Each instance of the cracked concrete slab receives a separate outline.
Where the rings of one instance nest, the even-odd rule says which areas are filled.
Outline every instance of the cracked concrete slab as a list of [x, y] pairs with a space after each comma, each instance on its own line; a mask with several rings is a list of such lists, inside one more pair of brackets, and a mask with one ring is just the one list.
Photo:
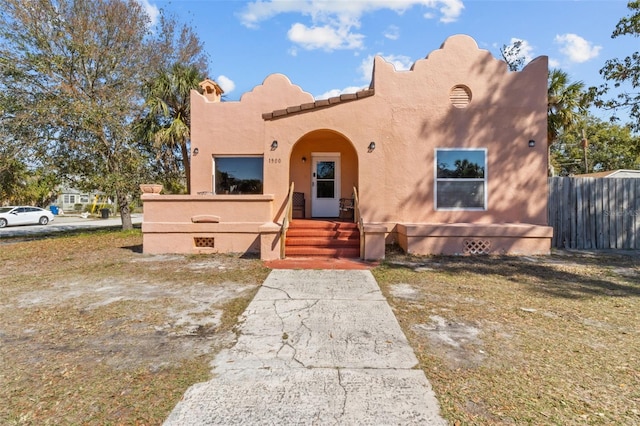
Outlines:
[[447, 422], [439, 416], [439, 404], [424, 373], [416, 368], [417, 360], [370, 271], [273, 270], [243, 315], [235, 346], [220, 353], [212, 363], [214, 376], [212, 380], [191, 387], [166, 421], [164, 425], [297, 424], [402, 424], [443, 425]]
[[369, 271], [363, 270], [345, 272], [344, 270], [277, 270], [277, 274], [271, 273], [264, 282], [260, 291], [256, 296], [254, 300], [304, 299], [316, 299], [320, 293], [323, 299], [364, 300], [385, 300], [375, 279]]

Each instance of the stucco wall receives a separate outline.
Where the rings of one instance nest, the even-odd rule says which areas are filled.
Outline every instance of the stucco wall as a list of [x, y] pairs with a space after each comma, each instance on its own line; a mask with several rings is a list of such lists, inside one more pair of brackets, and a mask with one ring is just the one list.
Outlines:
[[[362, 174], [371, 173], [380, 167], [386, 169], [384, 191], [395, 207], [384, 211], [372, 211], [373, 220], [407, 222], [479, 222], [483, 223], [516, 222], [546, 224], [547, 165], [546, 112], [547, 61], [545, 57], [537, 58], [521, 72], [511, 73], [504, 62], [497, 60], [487, 51], [478, 49], [473, 39], [465, 35], [447, 39], [441, 50], [434, 51], [425, 59], [416, 62], [411, 72], [396, 72], [391, 65], [378, 57], [375, 62], [374, 85], [380, 113], [384, 104], [389, 107], [373, 122], [379, 123], [379, 134], [384, 135], [382, 166], [373, 165], [374, 170], [367, 171], [363, 162]], [[434, 152], [435, 148], [487, 148], [488, 204], [486, 211], [434, 211]], [[471, 90], [472, 98], [467, 108], [456, 108], [450, 101], [450, 90], [461, 83]], [[536, 140], [535, 147], [529, 148], [528, 140]]]
[[[395, 72], [392, 65], [378, 57], [375, 61], [374, 82], [375, 96], [305, 113], [294, 114], [264, 122], [265, 133], [280, 141], [290, 141], [280, 146], [288, 152], [300, 136], [318, 129], [331, 129], [344, 135], [356, 149], [359, 171], [358, 183], [363, 217], [370, 222], [446, 223], [465, 222], [483, 223], [518, 222], [545, 225], [546, 221], [547, 166], [546, 117], [546, 99], [547, 61], [545, 57], [537, 58], [518, 74], [509, 72], [505, 63], [494, 58], [487, 51], [481, 50], [469, 36], [457, 36], [447, 40], [442, 49], [431, 53], [428, 58], [416, 62], [412, 71]], [[486, 211], [435, 211], [434, 206], [434, 148], [487, 148], [488, 203]], [[451, 88], [460, 83], [470, 88], [473, 98], [466, 108], [454, 107], [449, 99]], [[366, 151], [371, 140], [377, 142], [374, 152]], [[535, 140], [535, 147], [529, 147], [529, 140]]]
[[[192, 156], [191, 193], [212, 191], [213, 155], [264, 155], [264, 194], [274, 194], [281, 204], [288, 191], [288, 163], [291, 142], [288, 138], [278, 139], [277, 135], [268, 133], [261, 114], [265, 112], [291, 105], [295, 105], [313, 101], [312, 96], [291, 83], [285, 75], [275, 74], [266, 78], [262, 85], [243, 95], [239, 102], [210, 102], [197, 92], [192, 90], [191, 103], [191, 126], [192, 150], [198, 148], [198, 156]], [[270, 146], [273, 140], [278, 140], [279, 146], [277, 150], [271, 151]]]
[[[353, 100], [315, 103], [312, 97], [282, 75], [272, 75], [237, 102], [210, 102], [196, 92], [192, 92], [192, 149], [198, 148], [198, 155], [192, 157], [191, 193], [212, 192], [213, 155], [264, 155], [264, 193], [274, 196], [269, 221], [281, 222], [290, 182], [296, 182], [296, 190], [305, 193], [308, 205], [310, 201], [310, 166], [312, 152], [340, 152], [342, 165], [341, 194], [350, 197], [353, 185], [358, 188], [362, 218], [367, 224], [381, 224], [392, 234], [398, 232], [396, 224], [475, 224], [482, 230], [481, 224], [527, 224], [544, 227], [536, 238], [547, 239], [546, 221], [547, 191], [546, 91], [548, 66], [546, 57], [537, 58], [520, 72], [509, 72], [505, 62], [495, 59], [488, 51], [480, 49], [471, 37], [460, 35], [448, 38], [441, 47], [415, 63], [411, 71], [396, 71], [390, 63], [376, 56], [372, 81], [373, 95]], [[436, 210], [434, 202], [435, 180], [435, 148], [481, 148], [487, 151], [487, 208], [479, 211], [461, 210]], [[452, 101], [452, 88], [461, 85], [469, 89], [470, 101], [465, 105]], [[548, 243], [534, 243], [536, 254]], [[374, 151], [367, 150], [371, 141], [377, 145]], [[211, 204], [212, 215], [221, 207]], [[279, 142], [276, 150], [270, 148], [272, 141]], [[239, 208], [251, 209], [251, 203]], [[307, 217], [312, 209], [307, 205]], [[532, 148], [528, 141], [536, 141]]]

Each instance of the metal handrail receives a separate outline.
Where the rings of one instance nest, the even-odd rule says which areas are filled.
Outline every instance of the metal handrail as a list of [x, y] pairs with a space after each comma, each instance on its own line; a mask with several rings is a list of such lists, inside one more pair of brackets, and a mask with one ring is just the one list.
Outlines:
[[354, 185], [353, 189], [354, 199], [354, 221], [357, 225], [360, 235], [360, 258], [363, 259], [365, 258], [365, 240], [363, 220], [361, 214], [359, 204], [359, 200], [357, 188]]
[[286, 234], [290, 223], [292, 219], [292, 207], [294, 188], [294, 182], [291, 182], [284, 214], [283, 221], [281, 228], [280, 243], [280, 258], [283, 259], [285, 258], [285, 250]]

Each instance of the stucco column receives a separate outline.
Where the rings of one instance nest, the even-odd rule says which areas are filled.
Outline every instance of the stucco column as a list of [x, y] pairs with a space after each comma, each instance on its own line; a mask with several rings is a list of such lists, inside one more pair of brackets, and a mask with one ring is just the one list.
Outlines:
[[280, 258], [280, 235], [281, 227], [276, 223], [265, 223], [259, 227], [260, 239], [260, 256], [261, 260], [275, 260]]
[[364, 238], [364, 253], [363, 260], [379, 260], [385, 258], [385, 238], [387, 229], [385, 225], [364, 224], [364, 235], [361, 237]]

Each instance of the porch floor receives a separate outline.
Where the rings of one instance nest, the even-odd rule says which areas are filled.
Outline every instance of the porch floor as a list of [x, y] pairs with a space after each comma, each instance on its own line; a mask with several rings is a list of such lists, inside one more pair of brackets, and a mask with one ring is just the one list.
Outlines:
[[364, 261], [359, 259], [347, 258], [308, 257], [290, 257], [290, 258], [267, 261], [264, 262], [265, 266], [271, 269], [291, 269], [295, 270], [300, 269], [325, 270], [366, 270], [371, 269], [379, 265], [379, 262]]

